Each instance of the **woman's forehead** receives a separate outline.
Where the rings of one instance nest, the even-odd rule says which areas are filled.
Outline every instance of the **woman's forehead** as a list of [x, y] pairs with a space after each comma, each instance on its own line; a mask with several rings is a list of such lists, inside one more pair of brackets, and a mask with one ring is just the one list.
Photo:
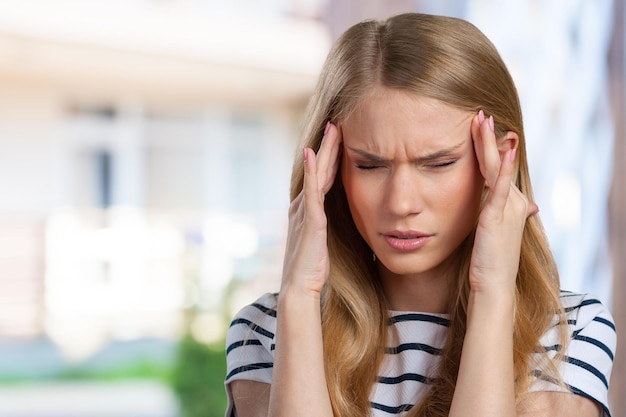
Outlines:
[[377, 142], [382, 140], [387, 141], [391, 138], [435, 144], [440, 143], [444, 146], [449, 146], [450, 140], [457, 141], [461, 138], [469, 138], [471, 122], [473, 112], [460, 109], [436, 99], [399, 90], [381, 87], [376, 91], [363, 98], [355, 110], [342, 124], [342, 130], [345, 140], [350, 142], [354, 140], [358, 141]]

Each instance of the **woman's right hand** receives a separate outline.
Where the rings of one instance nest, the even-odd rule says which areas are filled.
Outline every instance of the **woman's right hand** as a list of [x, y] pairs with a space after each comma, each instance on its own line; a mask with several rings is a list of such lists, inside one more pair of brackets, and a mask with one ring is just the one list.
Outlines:
[[318, 154], [309, 148], [303, 148], [304, 168], [304, 178], [303, 189], [300, 193], [291, 203], [289, 211], [289, 222], [287, 244], [284, 260], [281, 293], [293, 291], [318, 297], [328, 277], [330, 268], [327, 241], [327, 219], [324, 209], [324, 202], [325, 196], [332, 186], [338, 169], [341, 138], [339, 128], [328, 121]]
[[320, 293], [329, 275], [330, 265], [327, 241], [327, 219], [324, 208], [324, 200], [334, 181], [338, 169], [341, 137], [337, 127], [328, 122], [317, 156], [310, 148], [303, 149], [304, 167], [304, 179], [302, 192], [292, 201], [289, 212], [289, 225], [281, 288], [277, 306], [277, 317], [272, 384], [269, 397], [269, 415], [275, 417], [289, 417], [296, 415], [303, 417], [332, 417], [333, 413], [326, 380], [323, 351], [323, 340], [320, 316]]

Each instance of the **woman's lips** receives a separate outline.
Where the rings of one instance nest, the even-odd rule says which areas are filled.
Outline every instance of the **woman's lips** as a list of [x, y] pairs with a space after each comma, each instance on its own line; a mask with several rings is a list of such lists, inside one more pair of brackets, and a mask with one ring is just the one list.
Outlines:
[[403, 252], [410, 252], [421, 248], [428, 242], [432, 235], [429, 235], [417, 232], [390, 232], [383, 234], [383, 236], [386, 242], [395, 250]]

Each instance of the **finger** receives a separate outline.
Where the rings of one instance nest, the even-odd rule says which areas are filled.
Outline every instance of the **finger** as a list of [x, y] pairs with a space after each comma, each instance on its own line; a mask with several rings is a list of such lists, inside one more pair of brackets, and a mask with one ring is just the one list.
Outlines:
[[532, 202], [529, 202], [527, 216], [528, 217], [532, 216], [538, 213], [539, 211], [539, 209], [536, 203]]
[[326, 224], [326, 219], [323, 206], [324, 194], [320, 192], [318, 184], [317, 167], [317, 163], [314, 151], [309, 148], [304, 148], [304, 169], [303, 203], [300, 207], [304, 230], [315, 231], [320, 231], [325, 230]]
[[320, 146], [316, 154], [316, 161], [318, 169], [318, 173], [325, 171], [329, 162], [328, 153], [329, 144], [332, 145], [332, 141], [328, 133], [330, 129], [331, 125], [330, 120], [326, 124]]
[[473, 117], [471, 125], [471, 134], [473, 142], [475, 152], [477, 160], [479, 164], [479, 168], [484, 179], [486, 175], [484, 157], [484, 139], [481, 132], [480, 127], [484, 120], [484, 116], [481, 110], [478, 114]]
[[502, 160], [498, 175], [491, 193], [490, 198], [489, 196], [491, 206], [497, 212], [503, 212], [507, 203], [511, 191], [512, 185], [514, 166], [515, 149], [514, 149], [507, 152]]
[[485, 118], [482, 109], [477, 116], [472, 121], [472, 137], [474, 141], [474, 146], [481, 173], [489, 188], [493, 188], [497, 180], [501, 163], [494, 131], [493, 126], [493, 117]]
[[[503, 159], [497, 183], [494, 192], [495, 198], [505, 198], [504, 205], [509, 197], [510, 192], [514, 192], [526, 205], [526, 218], [538, 213], [539, 209], [536, 203], [529, 201], [526, 195], [523, 194], [515, 185], [514, 171], [515, 163], [516, 149], [512, 149], [506, 153]], [[493, 206], [503, 208], [502, 202], [495, 202]], [[505, 189], [507, 182], [509, 184], [508, 193]]]
[[319, 201], [317, 170], [317, 162], [315, 152], [310, 148], [303, 148], [304, 166], [304, 182], [303, 187], [304, 197], [304, 203], [307, 209], [314, 202]]
[[339, 165], [341, 149], [342, 137], [341, 131], [338, 126], [332, 125], [331, 128], [332, 134], [334, 135], [330, 154], [330, 163], [326, 171], [326, 180], [322, 188], [324, 193], [324, 194], [328, 193], [334, 182], [336, 177]]
[[329, 191], [334, 181], [338, 164], [338, 160], [341, 138], [339, 130], [336, 126], [328, 122], [325, 131], [325, 135], [323, 139], [319, 150], [316, 157], [317, 163], [318, 186], [320, 186], [321, 191], [324, 195]]

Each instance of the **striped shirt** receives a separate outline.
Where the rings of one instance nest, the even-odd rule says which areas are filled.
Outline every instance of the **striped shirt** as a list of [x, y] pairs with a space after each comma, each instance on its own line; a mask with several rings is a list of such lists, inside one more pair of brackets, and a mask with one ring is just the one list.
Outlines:
[[[423, 397], [429, 388], [429, 380], [436, 377], [436, 369], [442, 349], [445, 343], [449, 324], [448, 315], [438, 314], [390, 311], [390, 325], [396, 333], [389, 339], [377, 381], [374, 385], [370, 398], [373, 417], [389, 417], [402, 416]], [[610, 417], [608, 405], [608, 384], [612, 367], [616, 343], [615, 327], [611, 315], [598, 299], [593, 296], [562, 291], [561, 300], [566, 311], [571, 338], [564, 358], [559, 368], [564, 382], [571, 392], [590, 398], [603, 408], [603, 416]], [[226, 417], [236, 416], [229, 384], [235, 380], [251, 380], [271, 384], [274, 356], [276, 324], [276, 294], [266, 294], [254, 303], [242, 309], [235, 317], [230, 326], [227, 337], [227, 374], [225, 383], [229, 401]], [[559, 341], [558, 327], [551, 327], [539, 341], [550, 357], [554, 357]], [[543, 377], [540, 370], [536, 369], [533, 373], [536, 377], [529, 391], [563, 391], [560, 386]]]

